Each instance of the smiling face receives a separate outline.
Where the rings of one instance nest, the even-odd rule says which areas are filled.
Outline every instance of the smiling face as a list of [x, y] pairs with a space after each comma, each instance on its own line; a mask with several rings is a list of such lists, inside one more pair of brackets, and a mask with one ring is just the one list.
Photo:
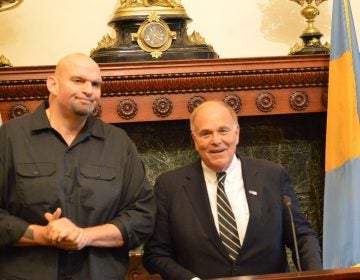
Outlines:
[[197, 150], [202, 161], [211, 169], [216, 172], [220, 172], [226, 170], [230, 164], [236, 151], [236, 147], [239, 142], [239, 134], [240, 130], [235, 113], [231, 113], [231, 108], [228, 108], [224, 103], [215, 101], [208, 101], [200, 105], [193, 113], [191, 119], [191, 123], [192, 137], [194, 141], [196, 150]]

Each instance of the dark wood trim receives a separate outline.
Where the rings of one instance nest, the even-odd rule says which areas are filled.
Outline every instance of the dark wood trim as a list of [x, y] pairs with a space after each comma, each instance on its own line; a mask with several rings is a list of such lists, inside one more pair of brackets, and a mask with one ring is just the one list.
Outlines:
[[[96, 114], [105, 121], [111, 123], [157, 121], [187, 119], [195, 106], [203, 100], [217, 99], [226, 101], [237, 110], [239, 116], [247, 116], [281, 114], [294, 114], [326, 111], [328, 72], [328, 63], [329, 57], [325, 55], [314, 55], [310, 56], [293, 56], [225, 59], [120, 63], [100, 64], [103, 76], [102, 99]], [[27, 112], [33, 111], [38, 105], [40, 101], [47, 98], [46, 79], [54, 70], [54, 66], [0, 68], [0, 110], [4, 121]]]
[[[250, 276], [232, 277], [212, 279], [213, 280], [258, 280], [262, 279], [271, 280], [299, 279], [314, 280], [324, 280], [347, 279], [360, 279], [360, 267], [354, 268], [347, 268], [326, 270], [316, 271], [294, 272], [273, 274], [258, 275]], [[142, 278], [138, 278], [139, 280]]]
[[[231, 277], [214, 279], [213, 280], [272, 280], [298, 279], [315, 280], [328, 280], [351, 279], [360, 279], [360, 268], [359, 267], [355, 268], [347, 268], [328, 270], [317, 271], [295, 272], [284, 273], [259, 275], [249, 276]], [[134, 280], [161, 280], [162, 278], [158, 275], [139, 275], [134, 277]]]

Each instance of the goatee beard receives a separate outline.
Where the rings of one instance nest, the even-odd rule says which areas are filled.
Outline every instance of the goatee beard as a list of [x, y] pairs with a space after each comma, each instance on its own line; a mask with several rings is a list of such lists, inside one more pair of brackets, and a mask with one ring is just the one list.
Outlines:
[[80, 108], [80, 106], [73, 105], [72, 108], [73, 111], [76, 115], [81, 116], [87, 116], [92, 115], [96, 107], [96, 102], [94, 102], [87, 108]]

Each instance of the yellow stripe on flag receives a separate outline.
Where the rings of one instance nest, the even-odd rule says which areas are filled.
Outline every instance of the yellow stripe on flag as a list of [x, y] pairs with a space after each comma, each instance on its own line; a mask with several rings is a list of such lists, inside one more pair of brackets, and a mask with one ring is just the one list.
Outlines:
[[355, 78], [354, 72], [352, 66], [352, 57], [350, 52], [345, 52], [342, 56], [335, 60], [330, 62], [329, 84], [330, 84], [328, 96], [329, 96], [328, 105], [326, 151], [326, 156], [325, 171], [327, 172], [342, 165], [346, 162], [356, 157], [360, 156], [360, 132], [359, 119], [357, 111], [357, 102]]

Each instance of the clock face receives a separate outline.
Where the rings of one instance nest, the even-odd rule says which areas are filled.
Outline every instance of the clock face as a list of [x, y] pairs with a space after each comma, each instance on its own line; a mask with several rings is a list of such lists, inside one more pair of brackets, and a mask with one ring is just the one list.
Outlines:
[[143, 32], [143, 39], [144, 41], [149, 47], [154, 48], [158, 48], [162, 46], [168, 41], [169, 37], [168, 33], [164, 26], [162, 24], [155, 22], [151, 22], [145, 26]]

